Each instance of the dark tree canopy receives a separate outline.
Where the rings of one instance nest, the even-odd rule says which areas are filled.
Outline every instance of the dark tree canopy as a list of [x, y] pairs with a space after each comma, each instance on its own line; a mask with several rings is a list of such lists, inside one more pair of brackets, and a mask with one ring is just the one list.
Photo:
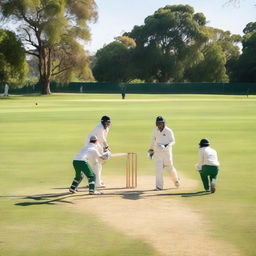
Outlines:
[[238, 60], [237, 65], [236, 64], [234, 75], [236, 80], [240, 82], [256, 82], [256, 22], [251, 22], [246, 25], [244, 32], [245, 34], [242, 40], [242, 53]]
[[27, 66], [26, 59], [25, 50], [20, 40], [16, 36], [13, 32], [6, 30], [0, 29], [0, 82], [7, 82], [10, 84], [14, 83], [18, 85], [21, 85], [25, 78], [27, 73]]

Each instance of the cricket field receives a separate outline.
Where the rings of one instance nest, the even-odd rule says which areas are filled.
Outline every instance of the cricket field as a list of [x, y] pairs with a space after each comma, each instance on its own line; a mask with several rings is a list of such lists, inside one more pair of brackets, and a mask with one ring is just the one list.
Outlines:
[[[4, 98], [0, 96], [0, 228], [0, 256], [53, 256], [57, 255], [66, 256], [74, 255], [79, 256], [138, 256], [252, 256], [256, 255], [256, 159], [256, 96], [230, 95], [151, 95], [127, 94], [124, 101], [119, 94], [88, 94], [54, 94], [50, 96], [26, 95], [13, 95]], [[80, 191], [75, 194], [69, 194], [68, 190], [74, 175], [72, 164], [73, 157], [82, 147], [87, 134], [97, 125], [102, 115], [109, 115], [112, 121], [108, 141], [113, 153], [128, 152], [136, 152], [138, 157], [138, 187], [134, 189], [125, 189], [125, 158], [111, 158], [103, 167], [103, 178], [107, 186], [102, 196], [88, 195], [87, 182], [82, 180]], [[166, 118], [167, 124], [174, 132], [176, 143], [173, 147], [174, 163], [181, 180], [181, 187], [176, 189], [170, 181], [168, 175], [165, 175], [165, 190], [153, 192], [155, 179], [154, 162], [146, 158], [151, 136], [157, 115], [162, 115]], [[212, 147], [217, 150], [221, 165], [215, 194], [200, 193], [203, 189], [199, 175], [195, 168], [197, 160], [198, 144], [201, 138], [209, 138]]]

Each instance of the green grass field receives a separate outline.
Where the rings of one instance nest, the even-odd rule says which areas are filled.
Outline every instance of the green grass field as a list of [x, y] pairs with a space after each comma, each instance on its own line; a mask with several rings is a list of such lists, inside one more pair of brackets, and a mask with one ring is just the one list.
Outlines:
[[[154, 167], [146, 156], [156, 115], [162, 115], [166, 118], [168, 126], [175, 132], [176, 144], [173, 149], [175, 166], [183, 174], [193, 179], [199, 179], [198, 173], [193, 168], [197, 161], [198, 143], [201, 138], [207, 137], [218, 152], [221, 168], [216, 195], [201, 197], [179, 197], [182, 201], [201, 213], [212, 223], [211, 237], [231, 242], [240, 249], [243, 256], [254, 256], [256, 252], [255, 245], [256, 235], [256, 162], [254, 158], [256, 154], [256, 97], [209, 95], [128, 95], [124, 101], [120, 100], [120, 95], [108, 94], [55, 94], [51, 96], [11, 96], [7, 98], [0, 98], [0, 188], [0, 256], [33, 255], [93, 255], [97, 256], [114, 255], [150, 255], [155, 256], [160, 254], [150, 244], [142, 240], [133, 239], [107, 226], [93, 216], [71, 211], [66, 202], [58, 201], [46, 202], [43, 198], [37, 202], [25, 205], [24, 202], [34, 202], [29, 196], [43, 194], [53, 188], [65, 188], [69, 186], [73, 177], [72, 158], [81, 148], [88, 132], [97, 125], [101, 116], [107, 114], [113, 119], [108, 140], [113, 152], [138, 152], [138, 175], [154, 175]], [[125, 169], [121, 160], [107, 164], [104, 175], [125, 175], [119, 171]], [[202, 190], [201, 182], [200, 186], [194, 191]]]

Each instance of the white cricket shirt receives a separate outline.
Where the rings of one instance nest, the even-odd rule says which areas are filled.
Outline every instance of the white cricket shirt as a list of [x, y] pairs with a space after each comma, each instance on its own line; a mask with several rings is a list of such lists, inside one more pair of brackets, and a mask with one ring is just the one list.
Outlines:
[[215, 150], [209, 146], [205, 147], [203, 147], [199, 149], [199, 159], [197, 167], [200, 171], [201, 170], [203, 165], [218, 166], [220, 165], [217, 154], [216, 150]]
[[164, 145], [168, 145], [169, 148], [173, 145], [175, 144], [175, 140], [174, 135], [171, 129], [166, 126], [165, 126], [162, 132], [157, 128], [159, 127], [154, 128], [152, 136], [150, 148], [155, 150], [156, 151], [160, 151], [160, 150], [159, 146]]
[[85, 142], [86, 146], [89, 143], [90, 139], [90, 137], [94, 135], [95, 137], [96, 135], [98, 139], [98, 143], [99, 143], [101, 147], [106, 147], [108, 146], [107, 142], [107, 138], [109, 130], [109, 128], [108, 126], [105, 130], [104, 127], [100, 122], [93, 130], [89, 133]]
[[98, 161], [98, 160], [101, 156], [98, 150], [96, 145], [93, 143], [89, 143], [87, 146], [83, 147], [81, 151], [76, 155], [75, 154], [74, 160], [84, 161], [93, 163], [94, 162]]

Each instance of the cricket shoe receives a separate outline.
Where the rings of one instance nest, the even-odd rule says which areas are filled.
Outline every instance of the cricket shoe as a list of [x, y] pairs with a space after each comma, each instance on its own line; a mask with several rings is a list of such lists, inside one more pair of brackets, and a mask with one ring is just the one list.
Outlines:
[[98, 186], [96, 187], [98, 188], [106, 188], [106, 185], [103, 183], [102, 183]]
[[157, 186], [156, 187], [154, 190], [155, 191], [159, 191], [163, 190], [163, 189]]
[[100, 195], [104, 193], [96, 190], [94, 191], [89, 191], [89, 195]]
[[211, 193], [215, 193], [216, 190], [215, 183], [211, 183], [211, 191], [210, 189]]
[[69, 192], [73, 194], [78, 192], [77, 189], [75, 189], [69, 188]]
[[178, 180], [176, 181], [175, 182], [175, 187], [178, 188], [180, 187], [180, 181]]

